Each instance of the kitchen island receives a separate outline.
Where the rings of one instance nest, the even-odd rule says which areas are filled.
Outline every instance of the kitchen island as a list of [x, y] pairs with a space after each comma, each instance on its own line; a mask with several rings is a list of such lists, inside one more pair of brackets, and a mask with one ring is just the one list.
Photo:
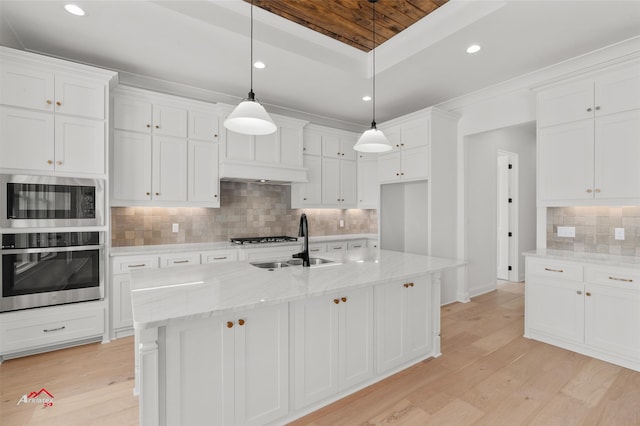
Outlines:
[[144, 270], [131, 273], [133, 317], [136, 334], [136, 388], [140, 396], [140, 425], [281, 424], [306, 414], [427, 358], [440, 356], [440, 272], [464, 265], [463, 261], [372, 249], [364, 249], [337, 254], [322, 254], [330, 263], [310, 267], [290, 266], [263, 269], [244, 261], [173, 268], [169, 270]]

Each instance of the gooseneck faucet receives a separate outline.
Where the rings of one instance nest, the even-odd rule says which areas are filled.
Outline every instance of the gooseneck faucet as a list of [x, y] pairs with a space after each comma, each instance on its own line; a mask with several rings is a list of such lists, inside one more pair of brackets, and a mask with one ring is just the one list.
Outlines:
[[302, 267], [310, 267], [309, 250], [309, 245], [308, 240], [309, 236], [308, 225], [306, 214], [301, 215], [299, 228], [298, 237], [304, 237], [303, 250], [301, 253], [293, 254], [293, 258], [299, 258], [303, 260]]

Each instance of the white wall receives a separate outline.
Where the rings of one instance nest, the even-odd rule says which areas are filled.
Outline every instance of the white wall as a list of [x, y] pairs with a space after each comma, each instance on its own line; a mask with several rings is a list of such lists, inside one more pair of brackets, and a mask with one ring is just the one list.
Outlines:
[[[518, 254], [535, 248], [536, 225], [536, 215], [535, 168], [536, 152], [535, 123], [529, 123], [524, 125], [508, 127], [465, 137], [465, 183], [466, 195], [465, 199], [467, 236], [466, 241], [467, 252], [465, 257], [468, 262], [468, 289], [470, 297], [496, 288], [496, 254], [497, 244], [496, 240], [497, 218], [497, 171], [496, 164], [499, 150], [518, 154], [518, 166], [514, 171], [518, 176], [518, 197], [514, 200], [518, 205], [518, 229], [512, 230], [517, 233], [519, 242]], [[517, 269], [520, 276], [524, 270], [524, 257], [519, 255]]]

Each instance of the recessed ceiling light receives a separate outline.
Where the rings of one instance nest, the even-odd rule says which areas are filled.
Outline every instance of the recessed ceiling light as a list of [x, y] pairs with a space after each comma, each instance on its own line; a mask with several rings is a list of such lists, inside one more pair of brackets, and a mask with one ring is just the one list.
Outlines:
[[372, 99], [372, 97], [367, 95], [368, 96], [363, 96], [362, 99], [364, 101], [371, 101]]
[[467, 53], [471, 54], [476, 53], [481, 50], [481, 46], [477, 44], [471, 44], [466, 50]]
[[76, 16], [85, 16], [85, 13], [83, 9], [78, 6], [74, 4], [66, 4], [64, 7], [67, 12]]
[[262, 69], [266, 68], [266, 64], [261, 61], [257, 61], [252, 65], [257, 69]]

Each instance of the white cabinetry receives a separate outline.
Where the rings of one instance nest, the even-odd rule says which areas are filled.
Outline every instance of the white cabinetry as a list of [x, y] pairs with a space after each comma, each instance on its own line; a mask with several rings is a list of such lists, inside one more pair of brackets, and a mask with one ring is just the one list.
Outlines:
[[624, 65], [592, 76], [542, 89], [538, 94], [538, 203], [542, 206], [588, 204], [601, 204], [612, 205], [637, 204], [640, 200], [640, 172], [637, 166], [640, 158], [640, 63]]
[[525, 336], [640, 371], [640, 290], [636, 284], [640, 279], [640, 270], [539, 258], [527, 257], [527, 269], [525, 303]]
[[358, 153], [357, 156], [357, 197], [358, 195], [357, 207], [361, 209], [378, 209], [380, 188], [378, 180], [378, 154]]
[[122, 86], [115, 91], [114, 104], [114, 139], [112, 157], [112, 186], [113, 190], [112, 205], [181, 206], [219, 207], [218, 146], [217, 141], [218, 121], [217, 110], [209, 104]]
[[394, 147], [390, 152], [378, 155], [379, 182], [386, 183], [408, 181], [426, 179], [430, 177], [430, 151], [429, 146], [431, 138], [430, 121], [430, 115], [425, 115], [414, 118], [396, 120], [381, 127], [388, 139]]
[[224, 318], [220, 317], [194, 321], [170, 323], [166, 326], [166, 413], [167, 425], [194, 425], [198, 424], [221, 425], [263, 425], [287, 415], [289, 394], [288, 304], [281, 304], [237, 313]]
[[376, 367], [379, 374], [399, 366], [412, 359], [429, 354], [432, 350], [434, 327], [433, 314], [430, 308], [433, 304], [432, 288], [427, 277], [418, 277], [411, 281], [399, 281], [375, 286], [376, 337]]
[[109, 82], [115, 73], [53, 59], [2, 47], [0, 51], [0, 167], [8, 171], [52, 174], [70, 176], [95, 176], [104, 177], [106, 173], [106, 129]]
[[295, 302], [291, 304], [293, 347], [294, 383], [294, 409], [300, 409], [370, 379], [373, 375], [373, 288], [363, 288]]

